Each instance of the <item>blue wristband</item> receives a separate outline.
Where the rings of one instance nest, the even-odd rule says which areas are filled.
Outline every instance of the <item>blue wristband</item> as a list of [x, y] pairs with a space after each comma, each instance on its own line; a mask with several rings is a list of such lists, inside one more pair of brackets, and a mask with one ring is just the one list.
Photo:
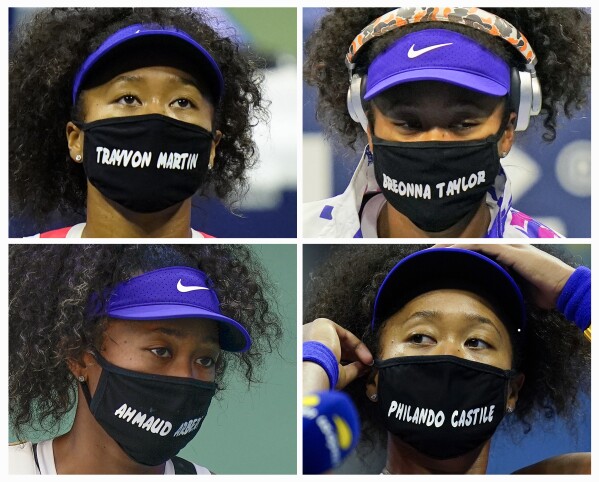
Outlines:
[[557, 308], [568, 320], [572, 321], [583, 331], [587, 329], [591, 322], [591, 270], [586, 267], [582, 266], [577, 268], [567, 281], [557, 301]]
[[339, 371], [338, 362], [332, 350], [322, 343], [315, 341], [307, 341], [303, 343], [303, 361], [307, 361], [316, 363], [324, 369], [328, 376], [330, 385], [330, 389], [334, 389], [337, 384], [339, 376]]

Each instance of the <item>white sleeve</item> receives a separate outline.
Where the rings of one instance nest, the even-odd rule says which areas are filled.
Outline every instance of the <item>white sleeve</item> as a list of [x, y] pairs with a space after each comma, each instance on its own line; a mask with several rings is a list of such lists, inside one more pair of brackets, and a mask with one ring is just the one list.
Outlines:
[[8, 473], [11, 474], [40, 474], [40, 473], [36, 466], [33, 451], [32, 442], [22, 442], [22, 443], [9, 444], [8, 461], [9, 468]]

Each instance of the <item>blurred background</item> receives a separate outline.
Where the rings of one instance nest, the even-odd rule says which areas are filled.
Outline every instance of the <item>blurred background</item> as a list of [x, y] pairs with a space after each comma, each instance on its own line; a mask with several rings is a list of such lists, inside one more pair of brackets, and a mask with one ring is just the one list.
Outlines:
[[[549, 143], [542, 140], [542, 125], [533, 121], [527, 131], [517, 133], [516, 143], [506, 158], [502, 159], [502, 163], [512, 183], [513, 207], [529, 215], [567, 237], [584, 238], [591, 236], [591, 128], [590, 103], [582, 111], [576, 111], [574, 119], [568, 120], [563, 117], [558, 121], [556, 141]], [[303, 202], [328, 198], [342, 193], [346, 188], [361, 155], [324, 139], [323, 131], [315, 116], [316, 88], [303, 84], [303, 164], [304, 174]], [[303, 39], [307, 39], [317, 23], [326, 10], [322, 8], [303, 8]]]
[[[264, 355], [264, 365], [260, 373], [262, 382], [253, 384], [249, 390], [246, 379], [230, 369], [225, 377], [226, 387], [212, 402], [207, 416], [195, 438], [178, 455], [206, 467], [218, 474], [295, 474], [297, 470], [297, 412], [296, 353], [297, 313], [296, 306], [297, 278], [296, 245], [250, 245], [258, 261], [262, 262], [269, 279], [276, 290], [271, 300], [278, 309], [282, 320], [283, 336], [278, 351]], [[25, 435], [28, 440], [35, 442], [50, 439], [69, 430], [74, 414], [74, 409], [62, 422], [60, 427], [53, 427], [48, 431], [31, 430]], [[9, 431], [9, 441], [15, 441], [14, 435]]]
[[[295, 238], [297, 227], [296, 98], [297, 17], [295, 8], [221, 8], [208, 10], [215, 17], [219, 30], [230, 32], [231, 27], [236, 31], [241, 52], [250, 51], [262, 59], [265, 78], [264, 88], [265, 98], [271, 101], [271, 120], [269, 125], [261, 124], [255, 127], [254, 136], [258, 145], [260, 161], [256, 168], [250, 172], [250, 190], [242, 200], [229, 206], [216, 199], [196, 196], [193, 201], [192, 226], [217, 237], [264, 238]], [[28, 8], [9, 8], [10, 27], [27, 18], [36, 9]], [[47, 231], [85, 221], [79, 217], [66, 218], [62, 216], [53, 220]], [[20, 237], [36, 233], [28, 231], [16, 232], [15, 225], [10, 230], [10, 237]]]
[[[580, 409], [572, 421], [566, 421], [558, 417], [536, 420], [533, 429], [526, 435], [522, 430], [509, 432], [502, 423], [493, 438], [487, 474], [507, 474], [524, 467], [553, 456], [573, 452], [591, 452], [591, 400], [586, 394], [580, 393]], [[353, 452], [334, 472], [341, 474], [356, 474], [361, 473], [378, 474], [385, 465], [386, 455], [386, 447], [375, 446], [364, 461]], [[305, 244], [303, 248], [303, 288], [305, 293], [311, 274], [317, 270], [320, 264], [333, 253], [337, 245], [329, 245]], [[577, 264], [591, 267], [591, 244], [586, 244], [553, 245], [573, 255]], [[313, 320], [303, 320], [308, 322]]]

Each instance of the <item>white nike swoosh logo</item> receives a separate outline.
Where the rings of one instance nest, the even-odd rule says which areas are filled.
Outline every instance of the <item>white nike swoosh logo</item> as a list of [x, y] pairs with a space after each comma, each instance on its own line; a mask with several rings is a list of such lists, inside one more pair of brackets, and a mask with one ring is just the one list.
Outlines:
[[408, 58], [415, 58], [423, 54], [435, 49], [446, 46], [451, 45], [453, 44], [451, 43], [443, 43], [445, 44], [440, 44], [434, 45], [417, 50], [414, 50], [415, 44], [413, 44], [408, 52]]
[[178, 282], [177, 286], [177, 290], [183, 293], [198, 290], [208, 290], [210, 289], [206, 287], [194, 286], [186, 286], [182, 285], [181, 280], [181, 278]]

